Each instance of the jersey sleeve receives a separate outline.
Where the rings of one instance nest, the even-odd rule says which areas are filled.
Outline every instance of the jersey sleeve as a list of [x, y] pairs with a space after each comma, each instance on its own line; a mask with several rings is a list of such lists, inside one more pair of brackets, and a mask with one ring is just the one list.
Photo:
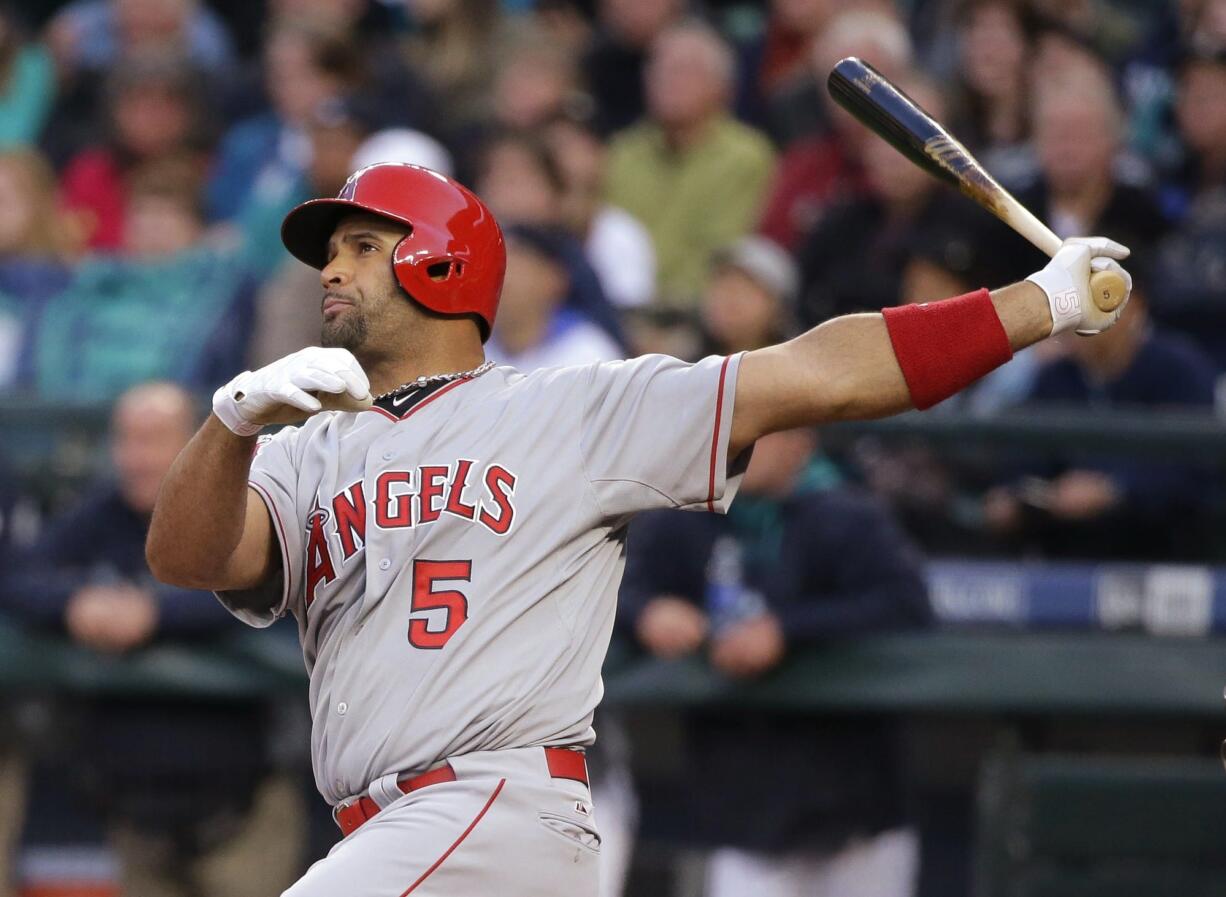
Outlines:
[[259, 628], [267, 627], [296, 607], [295, 601], [302, 589], [300, 565], [295, 560], [304, 557], [304, 529], [297, 525], [297, 467], [294, 454], [299, 429], [285, 428], [274, 435], [259, 438], [248, 481], [250, 492], [262, 500], [268, 511], [280, 554], [280, 572], [266, 583], [252, 589], [216, 592], [218, 599], [237, 618], [248, 625]]
[[634, 359], [594, 365], [585, 395], [580, 440], [586, 477], [605, 516], [615, 517], [661, 507], [726, 512], [738, 487], [750, 454], [748, 450], [735, 460], [727, 457], [736, 384], [742, 354], [726, 357], [711, 356], [693, 365], [664, 355], [649, 355]]

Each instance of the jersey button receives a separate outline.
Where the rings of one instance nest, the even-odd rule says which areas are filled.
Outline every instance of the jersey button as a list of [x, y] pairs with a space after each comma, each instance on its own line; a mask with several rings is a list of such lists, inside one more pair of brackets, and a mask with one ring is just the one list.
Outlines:
[[338, 715], [343, 716], [347, 713], [348, 707], [347, 703], [343, 701], [337, 704], [336, 711]]
[[387, 451], [382, 454], [382, 459], [385, 461], [390, 461], [394, 456], [393, 452]]
[[380, 561], [378, 566], [380, 570], [386, 570], [390, 569], [391, 565], [391, 560], [385, 558]]

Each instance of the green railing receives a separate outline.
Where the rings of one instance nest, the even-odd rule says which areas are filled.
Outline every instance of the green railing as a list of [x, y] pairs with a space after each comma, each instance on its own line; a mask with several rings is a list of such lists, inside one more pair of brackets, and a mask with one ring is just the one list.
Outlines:
[[[1159, 638], [1135, 634], [958, 632], [936, 632], [867, 637], [799, 651], [773, 673], [748, 684], [719, 677], [700, 658], [667, 662], [643, 657], [615, 641], [605, 668], [607, 701], [613, 705], [681, 707], [729, 703], [799, 712], [854, 710], [913, 713], [1134, 715], [1221, 718], [1226, 681], [1226, 640]], [[9, 693], [56, 690], [80, 694], [172, 694], [219, 697], [305, 692], [306, 676], [295, 636], [287, 625], [280, 631], [241, 631], [206, 645], [166, 644], [118, 658], [98, 655], [50, 635], [26, 631], [12, 622], [0, 620], [0, 690]]]

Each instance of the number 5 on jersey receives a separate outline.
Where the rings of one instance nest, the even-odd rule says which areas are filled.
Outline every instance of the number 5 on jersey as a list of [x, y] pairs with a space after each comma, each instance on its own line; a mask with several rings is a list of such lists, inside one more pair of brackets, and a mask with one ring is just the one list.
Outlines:
[[411, 613], [440, 609], [447, 611], [442, 629], [430, 629], [427, 617], [410, 617], [408, 632], [408, 642], [415, 647], [425, 649], [441, 649], [467, 619], [468, 603], [465, 595], [456, 589], [435, 589], [436, 583], [454, 581], [471, 581], [471, 560], [453, 560], [449, 561], [415, 560], [413, 567], [413, 589], [411, 605]]

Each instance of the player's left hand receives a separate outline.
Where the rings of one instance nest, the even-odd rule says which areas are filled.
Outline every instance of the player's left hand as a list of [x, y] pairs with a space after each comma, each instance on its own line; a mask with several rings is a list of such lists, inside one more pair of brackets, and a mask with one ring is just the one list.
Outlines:
[[146, 590], [130, 585], [86, 586], [72, 596], [65, 610], [65, 624], [74, 641], [100, 651], [118, 653], [132, 649], [147, 641], [155, 631], [158, 617], [158, 609], [155, 597]]
[[710, 648], [710, 662], [718, 670], [729, 676], [737, 678], [750, 678], [764, 673], [777, 665], [783, 658], [786, 646], [783, 631], [777, 617], [768, 612], [730, 625], [713, 639]]
[[[1048, 298], [1053, 323], [1052, 336], [1073, 328], [1079, 335], [1090, 335], [1107, 330], [1118, 320], [1127, 304], [1132, 287], [1132, 277], [1118, 263], [1129, 256], [1130, 249], [1105, 237], [1077, 237], [1065, 240], [1058, 252], [1042, 270], [1025, 278], [1041, 288]], [[1125, 296], [1116, 308], [1109, 312], [1101, 311], [1094, 301], [1090, 285], [1091, 274], [1100, 271], [1114, 271], [1124, 280]]]
[[231, 431], [241, 436], [252, 436], [266, 425], [296, 423], [322, 410], [362, 410], [373, 403], [369, 388], [369, 380], [356, 359], [347, 349], [312, 347], [300, 350], [254, 371], [245, 371], [215, 392], [213, 398], [213, 412]]

